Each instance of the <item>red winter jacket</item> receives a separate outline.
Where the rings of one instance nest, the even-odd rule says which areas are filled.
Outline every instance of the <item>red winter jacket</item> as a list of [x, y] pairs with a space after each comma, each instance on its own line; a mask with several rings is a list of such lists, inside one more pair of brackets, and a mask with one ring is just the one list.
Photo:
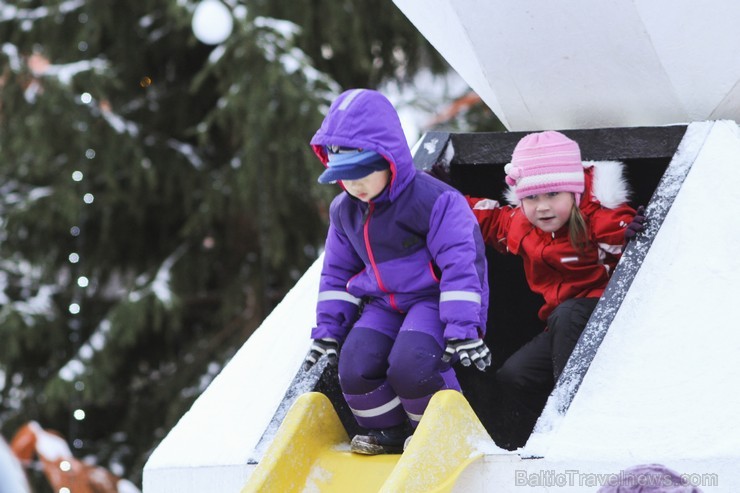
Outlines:
[[[594, 173], [600, 173], [593, 166], [585, 168], [586, 187], [579, 206], [588, 226], [590, 241], [585, 252], [580, 253], [570, 244], [567, 225], [553, 233], [546, 233], [531, 224], [520, 207], [501, 206], [495, 200], [466, 197], [476, 216], [486, 243], [502, 252], [520, 255], [523, 259], [526, 278], [531, 289], [544, 297], [545, 303], [540, 309], [538, 315], [544, 321], [561, 302], [573, 298], [600, 297], [621, 255], [624, 244], [624, 231], [636, 212], [625, 203], [615, 204], [613, 208], [606, 208], [594, 194]], [[621, 178], [614, 185], [624, 188], [617, 197], [627, 198], [626, 186]]]

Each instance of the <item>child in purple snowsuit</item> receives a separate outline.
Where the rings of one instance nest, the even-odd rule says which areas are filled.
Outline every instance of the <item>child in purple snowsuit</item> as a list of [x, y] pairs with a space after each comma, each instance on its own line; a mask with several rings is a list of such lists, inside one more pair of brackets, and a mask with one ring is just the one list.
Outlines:
[[311, 140], [312, 148], [327, 169], [319, 178], [320, 183], [338, 182], [344, 191], [333, 200], [317, 305], [317, 325], [312, 331], [313, 343], [303, 367], [307, 370], [324, 354], [331, 364], [338, 364], [341, 390], [359, 425], [369, 433], [353, 437], [351, 447], [354, 452], [372, 454], [401, 452], [405, 440], [422, 416], [433, 394], [442, 389], [461, 390], [451, 365], [456, 361], [484, 370], [491, 362], [490, 352], [481, 339], [485, 335], [488, 299], [487, 273], [484, 246], [477, 222], [464, 197], [457, 190], [415, 168], [397, 113], [389, 101], [375, 90], [357, 89], [344, 92], [334, 101], [321, 127]]

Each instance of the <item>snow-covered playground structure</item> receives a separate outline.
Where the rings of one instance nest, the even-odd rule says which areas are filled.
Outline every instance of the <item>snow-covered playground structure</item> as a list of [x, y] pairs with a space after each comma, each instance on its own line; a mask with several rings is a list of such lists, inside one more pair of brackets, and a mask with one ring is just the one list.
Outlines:
[[[455, 476], [454, 491], [595, 491], [604, 481], [635, 464], [659, 462], [683, 474], [705, 492], [736, 491], [740, 478], [740, 432], [735, 424], [740, 395], [732, 391], [740, 371], [740, 336], [734, 316], [740, 261], [735, 245], [740, 239], [735, 217], [740, 201], [740, 64], [740, 32], [733, 26], [740, 17], [740, 4], [724, 1], [709, 6], [683, 0], [621, 0], [609, 3], [572, 0], [559, 2], [480, 0], [393, 0], [512, 132], [491, 134], [427, 133], [415, 148], [415, 163], [422, 168], [441, 162], [449, 166], [454, 183], [465, 193], [498, 197], [503, 184], [503, 167], [518, 139], [528, 130], [559, 129], [581, 143], [584, 159], [624, 161], [637, 203], [647, 203], [648, 227], [628, 249], [526, 445], [511, 451], [481, 444], [478, 458]], [[267, 462], [290, 405], [303, 393], [318, 389], [330, 397], [341, 419], [347, 414], [331, 381], [336, 376], [321, 363], [305, 375], [299, 369], [308, 348], [318, 286], [319, 258], [153, 453], [144, 470], [144, 493], [270, 491], [247, 486], [262, 462]], [[491, 258], [492, 309], [489, 344], [502, 356], [519, 342], [502, 328], [536, 330], [520, 315], [537, 300], [526, 299], [514, 264]], [[483, 379], [464, 375], [466, 395], [477, 415], [497, 442], [497, 417], [486, 414], [491, 405]], [[293, 486], [280, 491], [332, 491], [330, 473], [314, 469], [308, 479], [296, 475]], [[405, 467], [435, 468], [432, 453]], [[297, 462], [300, 449], [277, 459]]]

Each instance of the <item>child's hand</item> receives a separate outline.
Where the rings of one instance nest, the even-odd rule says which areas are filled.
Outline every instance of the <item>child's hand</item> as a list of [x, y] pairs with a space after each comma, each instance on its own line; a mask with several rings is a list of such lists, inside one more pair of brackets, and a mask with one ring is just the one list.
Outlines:
[[484, 371], [487, 367], [491, 365], [492, 359], [490, 351], [481, 338], [477, 339], [449, 339], [442, 357], [442, 362], [449, 362], [456, 353], [459, 357], [460, 363], [466, 367], [470, 366], [472, 361], [479, 370]]
[[639, 206], [636, 211], [636, 214], [625, 230], [624, 235], [625, 241], [628, 242], [634, 238], [637, 233], [641, 232], [644, 228], [645, 216], [644, 212], [646, 208], [643, 206]]
[[327, 338], [323, 338], [319, 339], [314, 339], [302, 366], [303, 371], [309, 370], [323, 355], [327, 355], [328, 364], [332, 366], [337, 366], [338, 362], [338, 343], [335, 339]]

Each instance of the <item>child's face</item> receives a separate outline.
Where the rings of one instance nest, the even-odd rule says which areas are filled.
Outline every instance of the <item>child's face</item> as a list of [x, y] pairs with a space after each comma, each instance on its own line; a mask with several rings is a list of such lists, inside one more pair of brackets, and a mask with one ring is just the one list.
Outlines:
[[364, 202], [368, 202], [376, 197], [381, 193], [388, 183], [390, 178], [390, 169], [386, 169], [374, 172], [362, 178], [355, 180], [342, 180], [343, 186], [351, 195]]
[[534, 195], [523, 198], [521, 204], [526, 217], [535, 226], [545, 232], [555, 232], [568, 223], [573, 205], [575, 200], [573, 194], [569, 192], [553, 192], [550, 193]]

